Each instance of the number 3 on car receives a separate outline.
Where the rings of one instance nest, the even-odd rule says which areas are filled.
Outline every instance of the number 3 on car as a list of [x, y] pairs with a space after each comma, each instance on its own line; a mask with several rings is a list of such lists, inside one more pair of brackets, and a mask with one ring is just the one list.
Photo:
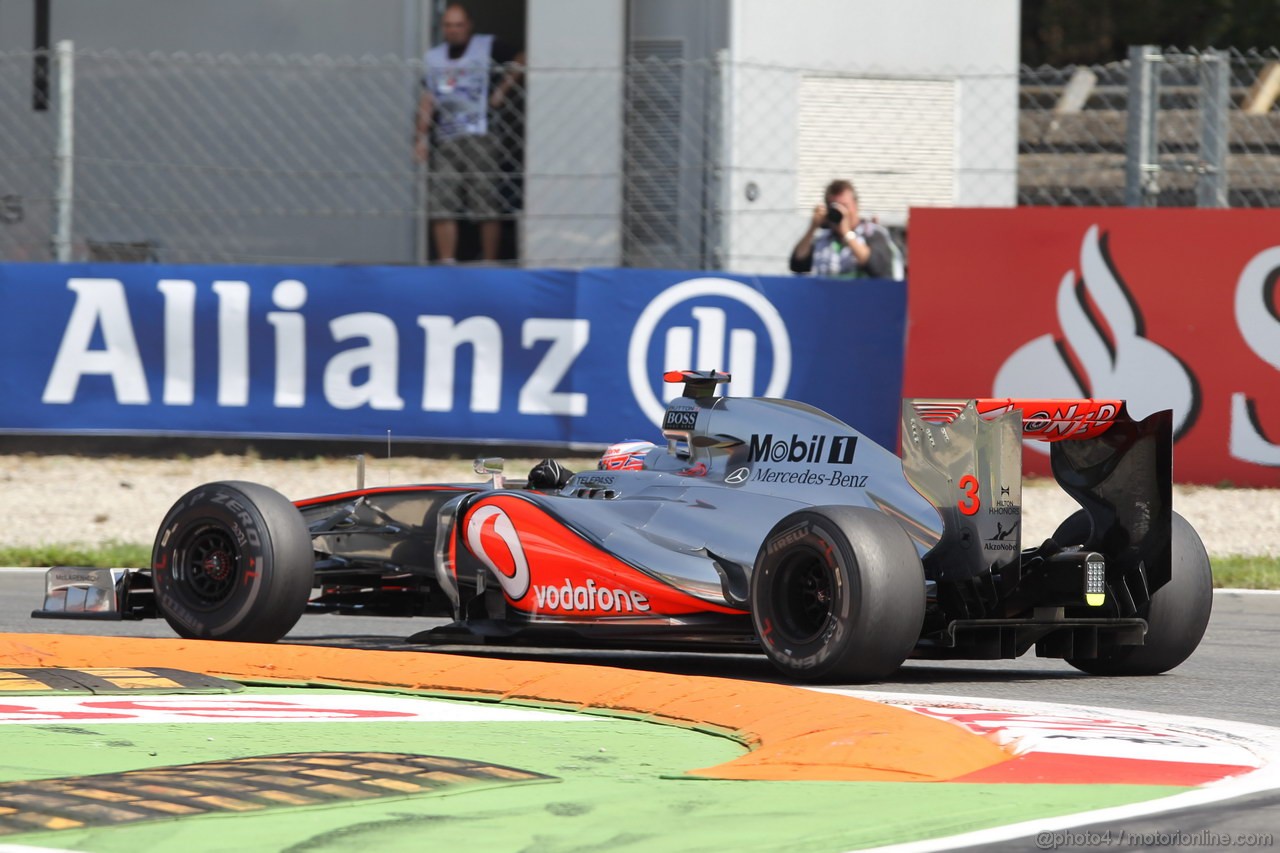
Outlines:
[[962, 498], [957, 502], [957, 506], [964, 515], [971, 516], [977, 513], [981, 505], [981, 501], [978, 493], [979, 489], [979, 481], [974, 475], [968, 474], [961, 478], [958, 485], [963, 494]]

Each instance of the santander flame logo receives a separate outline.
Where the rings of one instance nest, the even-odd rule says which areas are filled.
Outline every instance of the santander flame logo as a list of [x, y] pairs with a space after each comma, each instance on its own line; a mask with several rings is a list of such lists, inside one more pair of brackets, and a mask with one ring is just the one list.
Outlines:
[[[1073, 270], [1065, 273], [1057, 289], [1056, 310], [1063, 336], [1046, 334], [1029, 341], [1011, 354], [998, 371], [992, 388], [995, 397], [1096, 397], [1125, 399], [1136, 418], [1167, 408], [1173, 409], [1175, 439], [1191, 427], [1199, 407], [1199, 388], [1193, 375], [1175, 355], [1146, 337], [1141, 312], [1107, 254], [1106, 239], [1093, 224], [1085, 234], [1080, 253], [1080, 277]], [[1044, 453], [1048, 446], [1033, 445]]]
[[525, 596], [530, 587], [530, 572], [526, 556], [510, 517], [500, 507], [489, 505], [478, 508], [468, 519], [466, 533], [468, 546], [493, 574], [506, 594], [513, 600], [519, 600]]

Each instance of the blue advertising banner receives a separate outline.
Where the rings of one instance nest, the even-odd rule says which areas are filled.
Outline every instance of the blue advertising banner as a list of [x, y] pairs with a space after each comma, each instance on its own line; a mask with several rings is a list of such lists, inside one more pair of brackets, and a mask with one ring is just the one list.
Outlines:
[[657, 435], [663, 406], [678, 386], [663, 386], [661, 373], [672, 368], [723, 369], [733, 373], [732, 396], [782, 396], [810, 403], [841, 418], [883, 444], [895, 445], [903, 364], [905, 290], [902, 282], [753, 277], [671, 271], [604, 269], [577, 271], [393, 267], [177, 266], [146, 264], [0, 264], [1, 431], [25, 432], [381, 438], [389, 431], [398, 440], [586, 445]]

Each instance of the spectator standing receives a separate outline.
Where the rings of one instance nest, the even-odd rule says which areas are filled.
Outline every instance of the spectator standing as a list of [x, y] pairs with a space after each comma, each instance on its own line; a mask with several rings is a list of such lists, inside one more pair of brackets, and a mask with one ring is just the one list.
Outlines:
[[905, 272], [901, 251], [893, 240], [887, 229], [874, 222], [859, 218], [858, 198], [853, 184], [846, 180], [833, 180], [826, 189], [823, 204], [815, 206], [807, 229], [794, 248], [790, 258], [790, 269], [795, 273], [829, 277], [903, 279]]
[[432, 235], [440, 262], [456, 262], [459, 218], [478, 219], [482, 259], [493, 262], [498, 257], [504, 201], [500, 190], [504, 179], [502, 141], [494, 132], [495, 114], [506, 103], [519, 79], [524, 57], [490, 35], [474, 33], [472, 19], [463, 5], [453, 2], [446, 7], [440, 20], [443, 42], [425, 53], [425, 72], [416, 123], [415, 157], [430, 164], [429, 185]]

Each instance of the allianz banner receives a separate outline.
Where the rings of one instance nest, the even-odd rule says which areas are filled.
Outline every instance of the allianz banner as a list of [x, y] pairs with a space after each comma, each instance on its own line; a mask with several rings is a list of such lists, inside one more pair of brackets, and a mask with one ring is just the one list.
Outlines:
[[819, 406], [889, 446], [896, 442], [906, 293], [901, 282], [710, 276], [700, 273], [603, 269], [578, 272], [406, 267], [247, 267], [104, 264], [0, 265], [0, 351], [2, 355], [0, 431], [25, 432], [331, 437], [461, 442], [600, 444], [633, 437], [657, 438], [664, 401], [678, 389], [660, 381], [664, 368], [724, 369], [733, 373], [730, 394], [784, 396]]
[[[1174, 411], [1174, 477], [1182, 482], [1280, 487], [1280, 314], [1276, 280], [1280, 277], [1280, 212], [1263, 210], [1075, 208], [1074, 209], [919, 209], [911, 211], [912, 284], [905, 396], [1125, 398], [1135, 418], [1166, 408]], [[1028, 468], [1047, 474], [1047, 445], [1037, 444], [1026, 455]]]

